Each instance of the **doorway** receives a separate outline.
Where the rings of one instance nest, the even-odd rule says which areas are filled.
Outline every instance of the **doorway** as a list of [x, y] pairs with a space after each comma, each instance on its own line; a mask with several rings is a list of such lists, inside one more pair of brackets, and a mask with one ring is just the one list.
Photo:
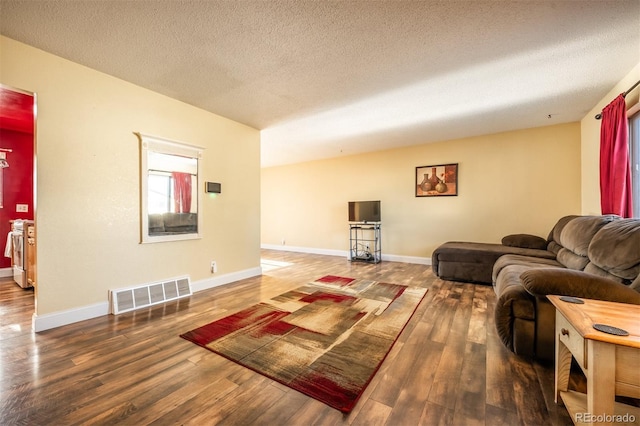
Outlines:
[[[2, 279], [1, 286], [12, 285], [23, 287], [24, 291], [33, 293], [35, 311], [35, 264], [35, 147], [36, 97], [34, 93], [0, 84], [0, 239], [6, 248], [0, 259], [0, 278], [9, 277], [13, 279]], [[15, 242], [19, 241], [22, 245], [18, 250]], [[28, 235], [28, 228], [31, 224], [31, 235]], [[28, 271], [30, 276], [27, 281]]]

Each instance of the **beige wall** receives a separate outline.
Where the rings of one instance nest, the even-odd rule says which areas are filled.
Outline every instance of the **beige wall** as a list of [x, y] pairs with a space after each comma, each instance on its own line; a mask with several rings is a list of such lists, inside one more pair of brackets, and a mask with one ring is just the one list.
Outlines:
[[[263, 169], [261, 183], [262, 245], [281, 248], [348, 251], [347, 202], [351, 200], [382, 200], [382, 256], [429, 258], [435, 247], [448, 240], [499, 242], [502, 236], [511, 233], [531, 233], [546, 237], [553, 224], [563, 215], [580, 213], [580, 123], [566, 124], [436, 143], [353, 156]], [[459, 162], [459, 195], [455, 197], [415, 198], [415, 167]]]
[[[211, 278], [209, 261], [218, 261], [218, 276], [259, 267], [260, 201], [258, 189], [260, 178], [259, 131], [3, 37], [0, 41], [1, 83], [37, 94], [37, 199], [38, 263], [37, 314], [41, 315], [107, 301], [109, 289], [131, 286], [187, 274], [195, 281]], [[201, 171], [204, 181], [222, 182], [222, 194], [204, 199], [204, 238], [198, 240], [140, 245], [139, 159], [138, 142], [135, 131], [205, 147]]]
[[[600, 121], [593, 118], [607, 105], [616, 97], [627, 90], [640, 79], [640, 63], [593, 107], [593, 109], [581, 120], [581, 141], [582, 167], [581, 172], [582, 186], [581, 190], [582, 194], [582, 214], [601, 214], [600, 197], [599, 174]], [[625, 97], [627, 108], [639, 102], [640, 88], [637, 88]]]

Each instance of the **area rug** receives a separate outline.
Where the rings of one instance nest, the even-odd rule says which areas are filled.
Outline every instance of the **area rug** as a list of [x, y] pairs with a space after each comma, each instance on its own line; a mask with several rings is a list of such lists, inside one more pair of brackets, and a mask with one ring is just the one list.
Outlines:
[[345, 413], [351, 411], [427, 292], [425, 288], [328, 275], [272, 299], [185, 333], [181, 337], [318, 400]]

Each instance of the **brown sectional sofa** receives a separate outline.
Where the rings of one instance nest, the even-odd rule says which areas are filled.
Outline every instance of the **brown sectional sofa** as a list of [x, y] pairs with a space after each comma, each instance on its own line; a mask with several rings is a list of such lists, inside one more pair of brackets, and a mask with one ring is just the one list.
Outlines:
[[445, 280], [478, 283], [491, 285], [493, 266], [500, 257], [507, 254], [515, 254], [534, 257], [554, 259], [555, 254], [544, 249], [536, 249], [498, 244], [471, 242], [456, 242], [444, 243], [435, 250], [432, 256], [432, 269], [437, 276]]
[[[640, 219], [625, 219], [612, 215], [600, 216], [568, 216], [560, 219], [547, 238], [546, 249], [536, 249], [528, 254], [515, 253], [497, 244], [488, 244], [489, 250], [484, 256], [475, 252], [482, 246], [475, 243], [446, 243], [434, 252], [433, 267], [437, 275], [444, 279], [464, 280], [469, 276], [457, 271], [469, 264], [477, 264], [471, 269], [476, 274], [485, 274], [491, 259], [496, 258], [491, 265], [491, 278], [497, 298], [495, 313], [496, 329], [503, 343], [517, 354], [545, 359], [553, 359], [555, 338], [555, 308], [548, 302], [546, 295], [552, 294], [613, 301], [640, 305]], [[473, 275], [469, 281], [486, 282], [485, 275]], [[456, 253], [461, 259], [460, 265], [453, 265]], [[528, 236], [517, 236], [517, 239], [527, 240]], [[454, 272], [454, 278], [449, 277], [450, 272]]]
[[572, 219], [578, 217], [574, 215], [561, 218], [550, 232], [546, 240], [541, 237], [524, 234], [517, 234], [505, 236], [502, 240], [502, 244], [470, 242], [447, 242], [438, 247], [432, 254], [432, 270], [440, 279], [456, 281], [480, 283], [491, 285], [493, 281], [492, 277], [493, 267], [498, 258], [507, 254], [521, 255], [538, 258], [555, 259], [560, 245], [559, 239], [563, 227]]

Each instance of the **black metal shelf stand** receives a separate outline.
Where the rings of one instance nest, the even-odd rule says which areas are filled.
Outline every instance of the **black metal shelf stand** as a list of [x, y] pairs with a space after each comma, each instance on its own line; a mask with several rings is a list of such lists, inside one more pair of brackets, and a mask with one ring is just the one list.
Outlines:
[[364, 222], [362, 223], [349, 223], [350, 231], [350, 238], [349, 261], [355, 261], [371, 263], [377, 263], [381, 262], [381, 222], [370, 223]]

